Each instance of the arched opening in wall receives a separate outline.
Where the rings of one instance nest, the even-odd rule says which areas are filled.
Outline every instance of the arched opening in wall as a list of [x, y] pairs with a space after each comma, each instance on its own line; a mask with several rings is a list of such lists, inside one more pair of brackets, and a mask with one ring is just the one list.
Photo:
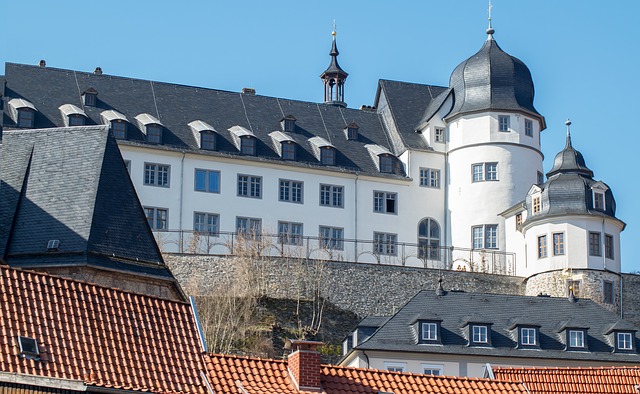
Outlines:
[[424, 260], [433, 260], [440, 261], [441, 256], [440, 249], [440, 226], [433, 218], [425, 218], [420, 221], [418, 225], [418, 257]]

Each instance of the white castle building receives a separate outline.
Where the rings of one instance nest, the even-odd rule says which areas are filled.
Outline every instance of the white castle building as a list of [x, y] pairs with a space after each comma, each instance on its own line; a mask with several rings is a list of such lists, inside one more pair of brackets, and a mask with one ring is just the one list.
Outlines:
[[[232, 92], [105, 75], [99, 67], [92, 73], [54, 68], [7, 63], [2, 81], [3, 129], [46, 128], [86, 124], [109, 124], [128, 167], [131, 178], [162, 250], [169, 252], [230, 253], [238, 232], [273, 240], [269, 253], [289, 253], [306, 257], [484, 271], [529, 277], [549, 271], [580, 269], [620, 272], [620, 233], [626, 225], [616, 217], [614, 196], [605, 183], [594, 180], [581, 154], [573, 148], [568, 134], [566, 148], [559, 153], [545, 180], [539, 134], [548, 126], [534, 106], [534, 83], [530, 72], [524, 63], [500, 49], [490, 28], [481, 49], [453, 70], [448, 88], [380, 79], [374, 105], [351, 110], [345, 103], [347, 73], [338, 65], [338, 52], [334, 33], [328, 69], [320, 75], [324, 85], [324, 102], [316, 103], [261, 96], [251, 89]], [[611, 294], [616, 286], [602, 283]]]

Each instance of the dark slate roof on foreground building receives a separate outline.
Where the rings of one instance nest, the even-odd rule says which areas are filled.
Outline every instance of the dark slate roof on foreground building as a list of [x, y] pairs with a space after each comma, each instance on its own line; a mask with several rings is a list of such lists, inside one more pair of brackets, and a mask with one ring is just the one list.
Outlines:
[[[79, 127], [5, 131], [0, 149], [0, 259], [13, 266], [25, 267], [52, 266], [88, 266], [152, 276], [173, 282], [174, 278], [166, 267], [149, 227], [114, 138], [109, 134], [107, 126], [85, 126]], [[60, 242], [54, 247], [48, 244], [53, 240]]]
[[[66, 104], [72, 104], [84, 110], [89, 119], [87, 124], [102, 124], [100, 113], [106, 110], [115, 110], [125, 115], [129, 122], [127, 144], [142, 144], [151, 148], [189, 150], [209, 155], [240, 156], [228, 129], [234, 126], [241, 126], [253, 132], [258, 140], [256, 157], [241, 156], [250, 160], [268, 160], [295, 166], [309, 166], [331, 170], [355, 172], [387, 177], [405, 178], [402, 166], [397, 164], [392, 174], [381, 174], [365, 145], [374, 144], [384, 147], [396, 154], [389, 140], [380, 116], [373, 111], [350, 109], [322, 104], [210, 89], [68, 70], [7, 63], [5, 67], [6, 84], [4, 91], [5, 106], [3, 123], [5, 130], [17, 127], [9, 115], [7, 102], [14, 98], [24, 98], [36, 106], [35, 128], [62, 127], [63, 121], [59, 106]], [[287, 133], [298, 145], [296, 161], [286, 161], [280, 158], [269, 133], [283, 129], [279, 121], [290, 114], [296, 118], [296, 133]], [[164, 126], [163, 145], [145, 144], [143, 133], [135, 126], [134, 117], [145, 112], [158, 118]], [[201, 150], [188, 124], [195, 120], [201, 120], [213, 126], [218, 136], [218, 146], [215, 152]], [[321, 165], [315, 155], [309, 139], [315, 136], [322, 137], [334, 146], [338, 152], [335, 166]], [[97, 106], [83, 106], [80, 94], [91, 87], [97, 91]], [[359, 126], [359, 137], [357, 141], [347, 140], [344, 130], [351, 122]]]
[[[632, 325], [590, 300], [578, 299], [572, 302], [567, 298], [554, 298], [546, 296], [530, 297], [524, 296], [470, 293], [451, 291], [440, 296], [433, 290], [423, 290], [415, 296], [373, 334], [369, 339], [358, 345], [354, 349], [422, 353], [431, 353], [507, 357], [572, 359], [579, 360], [596, 360], [616, 362], [640, 362], [640, 355], [636, 353], [631, 354], [613, 353], [612, 330], [622, 330], [637, 331]], [[418, 321], [441, 321], [441, 344], [418, 344]], [[566, 351], [564, 342], [565, 334], [562, 330], [568, 328], [588, 328], [586, 340], [588, 351]], [[517, 348], [517, 325], [539, 326], [539, 349], [527, 349]], [[490, 325], [491, 346], [469, 346], [467, 323], [481, 323]], [[634, 336], [637, 345], [639, 340]]]

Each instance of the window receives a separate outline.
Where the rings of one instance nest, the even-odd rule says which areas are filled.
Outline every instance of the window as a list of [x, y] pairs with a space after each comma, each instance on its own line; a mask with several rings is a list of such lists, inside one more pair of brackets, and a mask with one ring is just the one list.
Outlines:
[[240, 196], [254, 198], [261, 198], [261, 188], [262, 178], [257, 176], [243, 175], [238, 175], [238, 188], [237, 195]]
[[525, 135], [531, 137], [533, 137], [533, 123], [531, 120], [527, 119], [526, 118], [524, 122], [525, 128]]
[[389, 192], [382, 192], [374, 191], [374, 212], [383, 213], [397, 213], [397, 203], [396, 205], [397, 198], [397, 194]]
[[216, 150], [216, 134], [212, 132], [211, 132], [204, 131], [200, 132], [200, 145], [201, 149], [206, 150]]
[[40, 355], [38, 345], [36, 339], [22, 336], [18, 336], [18, 341], [21, 355], [36, 357]]
[[278, 241], [280, 244], [297, 245], [302, 245], [303, 226], [302, 223], [285, 222], [279, 221], [278, 224]]
[[290, 115], [284, 118], [283, 119], [283, 128], [285, 132], [295, 132], [296, 128], [296, 118]]
[[350, 140], [358, 140], [358, 132], [359, 128], [358, 127], [354, 125], [352, 127], [351, 125], [347, 127], [347, 139]]
[[473, 325], [472, 328], [472, 342], [478, 344], [487, 344], [488, 342], [488, 327], [485, 325]]
[[169, 179], [170, 167], [169, 165], [149, 163], [145, 163], [144, 184], [147, 185], [165, 187], [169, 187]]
[[480, 226], [476, 226], [472, 227], [472, 237], [473, 249], [493, 249], [497, 248], [497, 225], [484, 225]]
[[397, 251], [396, 245], [397, 239], [397, 234], [386, 233], [374, 232], [374, 252], [379, 255], [396, 255]]
[[568, 347], [573, 348], [583, 348], [585, 347], [584, 336], [584, 331], [580, 330], [569, 330], [568, 333], [569, 340], [568, 343]]
[[567, 280], [567, 297], [572, 292], [574, 296], [579, 297], [581, 294], [581, 280]]
[[434, 169], [424, 168], [420, 168], [420, 186], [428, 187], [433, 188], [440, 188], [440, 170]]
[[601, 234], [598, 232], [589, 232], [589, 255], [592, 256], [601, 256]]
[[339, 207], [343, 207], [343, 187], [334, 185], [328, 185], [320, 184], [320, 205], [323, 206]]
[[423, 259], [426, 258], [433, 260], [440, 260], [440, 235], [438, 223], [432, 219], [428, 218], [421, 221], [418, 226], [418, 256]]
[[541, 210], [541, 199], [538, 195], [538, 197], [533, 197], [532, 202], [533, 207], [532, 208], [532, 213], [534, 213], [535, 214], [540, 212]]
[[603, 281], [603, 303], [610, 304], [614, 304], [614, 283], [610, 281]]
[[439, 341], [438, 334], [438, 323], [432, 322], [422, 322], [420, 325], [421, 331], [421, 335], [420, 337], [422, 341]]
[[553, 233], [553, 252], [554, 256], [563, 255], [565, 254], [564, 235], [564, 233]]
[[544, 183], [544, 176], [542, 172], [538, 171], [537, 172], [537, 184], [540, 185]]
[[344, 230], [341, 228], [325, 226], [320, 226], [319, 231], [319, 238], [320, 247], [326, 249], [343, 250], [344, 246]]
[[387, 371], [394, 372], [405, 372], [406, 367], [406, 363], [397, 363], [386, 362], [384, 363], [384, 367]]
[[96, 106], [97, 98], [97, 94], [88, 92], [84, 92], [86, 93], [83, 93], [84, 103], [85, 106]]
[[296, 146], [294, 143], [290, 142], [283, 142], [281, 145], [281, 155], [282, 159], [287, 160], [295, 160], [296, 158]]
[[34, 110], [23, 108], [18, 110], [17, 121], [17, 126], [23, 128], [34, 128], [35, 112]]
[[444, 128], [436, 127], [434, 130], [434, 142], [444, 143]]
[[520, 213], [516, 215], [515, 220], [516, 226], [518, 226], [522, 225], [523, 220], [522, 219], [522, 214]]
[[423, 374], [439, 376], [443, 374], [443, 365], [435, 365], [423, 364], [422, 366]]
[[330, 147], [325, 147], [320, 149], [321, 163], [325, 165], [335, 165], [335, 152], [334, 148]]
[[195, 191], [207, 192], [212, 193], [220, 193], [220, 172], [216, 171], [201, 169], [195, 169]]
[[616, 350], [620, 350], [627, 351], [633, 350], [633, 336], [631, 333], [627, 332], [616, 332]]
[[546, 258], [547, 256], [547, 237], [546, 235], [542, 235], [537, 237], [538, 243], [538, 258]]
[[236, 231], [238, 235], [242, 235], [247, 237], [258, 238], [261, 234], [261, 218], [236, 217]]
[[498, 119], [499, 123], [499, 131], [502, 132], [509, 132], [510, 124], [510, 117], [508, 116], [503, 115], [499, 115]]
[[394, 161], [392, 156], [388, 155], [380, 155], [379, 158], [379, 163], [380, 169], [379, 169], [381, 173], [393, 173], [393, 165]]
[[538, 331], [534, 328], [522, 327], [520, 329], [520, 344], [524, 346], [536, 346], [537, 344], [536, 331]]
[[168, 209], [162, 208], [148, 207], [144, 207], [145, 215], [150, 226], [152, 230], [168, 230]]
[[478, 163], [472, 165], [472, 182], [493, 181], [498, 181], [497, 168], [497, 162], [492, 162], [490, 163]]
[[279, 201], [299, 203], [302, 203], [303, 189], [303, 182], [299, 181], [286, 180], [280, 179], [279, 184]]
[[195, 232], [201, 233], [209, 235], [218, 235], [219, 229], [219, 215], [217, 214], [210, 213], [194, 212], [194, 226], [193, 228]]
[[126, 139], [127, 137], [127, 122], [116, 120], [115, 120], [111, 122], [111, 131], [113, 135], [116, 139]]
[[161, 144], [162, 142], [162, 126], [161, 126], [157, 124], [150, 124], [146, 125], [146, 140], [148, 143], [157, 144]]
[[614, 259], [614, 251], [613, 236], [608, 234], [605, 234], [604, 242], [605, 256], [605, 257], [610, 259]]
[[71, 126], [80, 126], [85, 125], [85, 117], [81, 115], [69, 115], [68, 118], [68, 125]]
[[240, 138], [241, 149], [240, 149], [242, 154], [255, 156], [256, 154], [256, 141], [254, 138], [245, 136]]
[[595, 191], [593, 193], [593, 208], [599, 210], [603, 210], [605, 209], [604, 198], [604, 193]]

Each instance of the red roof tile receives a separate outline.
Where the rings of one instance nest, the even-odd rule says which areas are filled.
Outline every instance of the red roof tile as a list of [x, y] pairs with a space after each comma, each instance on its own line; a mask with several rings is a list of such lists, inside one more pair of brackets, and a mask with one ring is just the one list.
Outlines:
[[567, 392], [589, 394], [613, 393], [618, 394], [639, 394], [636, 386], [640, 384], [640, 367], [580, 367], [558, 368], [518, 368], [497, 367], [493, 369], [496, 379], [522, 382], [532, 394], [563, 394]]
[[[4, 297], [0, 307], [0, 371], [54, 378], [61, 378], [82, 381], [88, 385], [165, 393], [173, 392], [204, 393], [205, 388], [199, 374], [204, 368], [195, 320], [189, 304], [146, 296], [35, 272], [0, 266], [0, 293]], [[17, 336], [36, 338], [40, 351], [39, 360], [21, 356]]]
[[[432, 376], [326, 365], [321, 365], [320, 378], [323, 391], [327, 394], [348, 394], [361, 393], [376, 394], [380, 391], [401, 394], [443, 393], [448, 394], [527, 394], [525, 389], [520, 383], [501, 382], [485, 379]], [[298, 391], [294, 385], [287, 369], [287, 361], [260, 359], [227, 355], [207, 354], [205, 360], [209, 380], [216, 392], [234, 394], [278, 394], [319, 393], [317, 392]], [[231, 379], [226, 376], [227, 370], [237, 375], [237, 379]], [[254, 363], [262, 366], [256, 370], [248, 367]]]

